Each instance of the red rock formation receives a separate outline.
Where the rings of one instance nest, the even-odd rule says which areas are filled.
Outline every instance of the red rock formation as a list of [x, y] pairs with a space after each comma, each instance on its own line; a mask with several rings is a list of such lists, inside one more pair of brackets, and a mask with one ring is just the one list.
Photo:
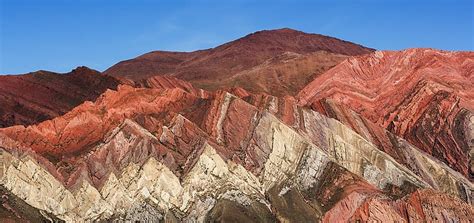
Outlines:
[[[203, 221], [313, 222], [392, 221], [399, 222], [474, 221], [474, 184], [465, 177], [426, 152], [430, 153], [465, 175], [469, 164], [469, 150], [472, 146], [472, 53], [453, 53], [419, 49], [400, 52], [381, 52], [352, 58], [319, 76], [295, 98], [287, 95], [280, 97], [244, 90], [273, 89], [272, 79], [259, 78], [283, 71], [285, 82], [295, 77], [288, 67], [321, 61], [322, 57], [332, 57], [337, 53], [358, 54], [367, 49], [333, 39], [286, 30], [257, 33], [214, 49], [189, 53], [152, 53], [121, 64], [125, 75], [144, 74], [135, 80], [122, 79], [116, 90], [106, 90], [93, 102], [88, 100], [62, 115], [34, 125], [0, 128], [0, 188], [1, 198], [0, 217], [1, 221], [45, 218], [69, 221]], [[210, 83], [191, 72], [224, 71], [220, 77], [231, 81], [210, 86], [224, 88], [216, 91], [201, 90], [175, 77], [181, 75], [201, 84]], [[236, 76], [227, 72], [234, 66], [233, 56], [246, 58]], [[306, 81], [302, 81], [285, 89], [273, 91], [285, 95]], [[40, 99], [52, 93], [40, 90]], [[163, 73], [148, 78], [148, 71]], [[238, 81], [254, 82], [252, 88]], [[259, 51], [255, 58], [249, 59], [255, 49]], [[208, 65], [197, 69], [195, 64]], [[15, 80], [27, 77], [18, 75]]]
[[[84, 67], [80, 67], [67, 74], [62, 75], [51, 72], [42, 71], [21, 75], [0, 76], [0, 128], [19, 124], [24, 125], [33, 124], [56, 117], [65, 113], [85, 101], [93, 101], [107, 89], [115, 89], [119, 83], [145, 87], [158, 87], [165, 82], [164, 86], [168, 87], [172, 76], [187, 80], [199, 87], [212, 90], [226, 88], [239, 87], [256, 92], [264, 92], [280, 95], [295, 94], [315, 76], [322, 73], [335, 65], [350, 55], [357, 55], [373, 51], [361, 46], [326, 36], [305, 33], [288, 29], [268, 31], [261, 31], [212, 49], [186, 53], [155, 51], [131, 60], [121, 62], [107, 70], [104, 75]], [[183, 88], [190, 89], [190, 86], [183, 86], [178, 80], [172, 80]], [[155, 78], [148, 79], [157, 75], [161, 76], [165, 75], [167, 80]], [[111, 75], [120, 80], [114, 79]]]
[[164, 89], [168, 89], [177, 88], [182, 89], [189, 93], [205, 98], [209, 97], [209, 93], [201, 89], [197, 88], [195, 88], [191, 83], [169, 76], [153, 76], [153, 77], [146, 79], [136, 81], [127, 83], [136, 87], [147, 88]]
[[[280, 220], [303, 221], [314, 219], [329, 221], [336, 219], [381, 219], [376, 210], [383, 210], [391, 219], [405, 220], [410, 218], [431, 219], [437, 216], [435, 212], [422, 216], [418, 213], [429, 213], [429, 209], [407, 215], [398, 206], [411, 210], [413, 205], [402, 198], [418, 188], [432, 187], [458, 197], [468, 203], [472, 201], [472, 184], [458, 174], [423, 154], [384, 130], [348, 110], [330, 103], [320, 105], [321, 112], [342, 120], [341, 124], [312, 111], [297, 106], [297, 100], [291, 97], [280, 98], [268, 95], [250, 94], [241, 89], [232, 89], [244, 98], [238, 98], [223, 90], [211, 93], [190, 88], [185, 82], [176, 83], [167, 78], [153, 81], [155, 88], [136, 88], [126, 85], [120, 85], [117, 91], [108, 90], [95, 102], [86, 102], [61, 117], [28, 127], [18, 126], [0, 129], [0, 146], [2, 151], [18, 157], [31, 157], [69, 191], [84, 191], [84, 182], [89, 182], [93, 189], [87, 189], [90, 198], [96, 196], [95, 189], [107, 194], [114, 182], [110, 176], [126, 176], [132, 165], [139, 167], [150, 165], [150, 157], [164, 165], [185, 185], [207, 158], [206, 145], [210, 145], [223, 160], [241, 166], [250, 173], [261, 178], [264, 185], [271, 181], [268, 175], [275, 168], [283, 168], [278, 173], [288, 171], [283, 162], [297, 162], [295, 173], [288, 172], [297, 182], [277, 181], [280, 185], [268, 186], [265, 196], [275, 209], [269, 210], [258, 208], [257, 215], [272, 213]], [[451, 219], [466, 219], [473, 210], [459, 200], [461, 204], [458, 209], [440, 204], [435, 207], [447, 211], [445, 215]], [[276, 144], [289, 150], [280, 155], [275, 155]], [[25, 167], [36, 168], [27, 163], [28, 158], [24, 158], [26, 164], [16, 164], [21, 172]], [[21, 194], [7, 182], [6, 187], [16, 196]], [[4, 174], [15, 178], [16, 173], [9, 170]], [[379, 151], [384, 151], [393, 156], [395, 161]], [[351, 131], [342, 124], [350, 126], [361, 135]], [[219, 218], [214, 211], [207, 218]], [[28, 203], [38, 207], [38, 203], [27, 199]], [[81, 218], [97, 218], [82, 213]], [[70, 215], [57, 215], [61, 218], [70, 219]], [[237, 208], [232, 205], [233, 201], [225, 207]], [[272, 168], [277, 161], [283, 163]], [[180, 86], [186, 88], [166, 88]], [[117, 185], [111, 188], [122, 188]], [[293, 158], [298, 154], [301, 158]], [[401, 165], [407, 166], [406, 171]]]
[[66, 74], [60, 74], [44, 71], [40, 71], [22, 75], [0, 75], [0, 127], [5, 127], [15, 125], [30, 125], [56, 117], [67, 112], [85, 101], [93, 101], [107, 89], [116, 89], [119, 82], [113, 77], [102, 75], [98, 72], [85, 67], [79, 67]]
[[171, 75], [178, 78], [189, 81], [196, 86], [204, 89], [213, 90], [231, 87], [240, 87], [255, 92], [264, 92], [280, 96], [296, 93], [315, 76], [322, 73], [337, 64], [348, 56], [369, 53], [373, 50], [352, 43], [329, 37], [315, 34], [309, 34], [289, 29], [279, 29], [281, 30], [260, 31], [212, 49], [196, 51], [189, 53], [183, 53], [156, 51], [148, 53], [131, 60], [123, 61], [109, 68], [103, 73], [117, 77], [124, 77], [135, 81], [148, 78], [157, 75]]
[[393, 201], [384, 197], [375, 197], [365, 200], [363, 204], [357, 209], [351, 217], [345, 220], [351, 221], [372, 222], [470, 222], [474, 220], [472, 215], [473, 207], [464, 203], [453, 197], [431, 190], [418, 190], [401, 199]]
[[[108, 90], [94, 103], [90, 102], [86, 102], [71, 111], [63, 116], [52, 119], [33, 126], [17, 126], [1, 129], [0, 131], [14, 139], [21, 141], [25, 145], [30, 147], [38, 153], [57, 158], [67, 155], [73, 156], [79, 153], [87, 152], [87, 148], [92, 146], [105, 137], [105, 134], [123, 122], [124, 119], [132, 117], [138, 114], [157, 114], [181, 110], [190, 106], [198, 99], [197, 96], [190, 94], [179, 88], [167, 89], [138, 89], [125, 85], [120, 85], [117, 92]], [[89, 128], [94, 125], [96, 128]]]
[[306, 197], [311, 201], [317, 201], [324, 204], [322, 208], [326, 210], [320, 222], [437, 222], [441, 221], [446, 222], [468, 222], [474, 220], [471, 214], [473, 210], [472, 206], [463, 202], [456, 198], [433, 190], [415, 190], [404, 196], [398, 198], [393, 196], [393, 194], [386, 194], [368, 184], [362, 179], [338, 168], [334, 168], [328, 176], [323, 176], [324, 184], [307, 192]]
[[411, 49], [399, 52], [387, 51], [378, 51], [369, 55], [356, 57], [347, 60], [315, 79], [298, 94], [300, 105], [307, 105], [317, 108], [320, 99], [329, 98], [359, 113], [371, 121], [384, 127], [393, 133], [404, 138], [419, 148], [433, 155], [467, 176], [473, 172], [472, 158], [469, 151], [471, 146], [469, 125], [474, 109], [474, 82], [472, 76], [474, 68], [474, 52], [449, 52], [427, 49]]

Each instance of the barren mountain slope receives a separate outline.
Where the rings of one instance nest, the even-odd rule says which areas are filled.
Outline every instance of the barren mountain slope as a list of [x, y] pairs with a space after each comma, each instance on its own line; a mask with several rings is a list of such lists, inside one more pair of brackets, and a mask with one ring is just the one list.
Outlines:
[[316, 34], [311, 34], [289, 29], [281, 29], [277, 30], [260, 31], [211, 49], [197, 51], [189, 53], [154, 51], [130, 60], [123, 61], [109, 68], [104, 73], [112, 76], [123, 77], [133, 80], [141, 80], [157, 75], [171, 75], [181, 79], [189, 81], [196, 86], [209, 90], [213, 90], [232, 87], [241, 87], [253, 92], [264, 92], [281, 96], [288, 94], [292, 95], [298, 92], [314, 75], [318, 75], [337, 64], [348, 56], [364, 54], [372, 52], [374, 50], [355, 44], [334, 38]]
[[474, 70], [474, 52], [448, 52], [429, 49], [413, 49], [402, 51], [376, 51], [329, 37], [283, 29], [258, 32], [212, 49], [186, 53], [154, 52], [117, 64], [104, 74], [82, 67], [62, 75], [43, 71], [25, 75], [0, 77], [0, 115], [4, 128], [0, 128], [0, 222], [42, 221], [102, 222], [362, 222], [474, 222], [474, 158], [474, 84], [472, 77]]
[[265, 92], [281, 96], [295, 94], [313, 78], [339, 63], [349, 55], [356, 55], [371, 52], [372, 50], [355, 44], [322, 35], [310, 34], [288, 29], [261, 31], [212, 49], [186, 53], [157, 51], [149, 53], [131, 60], [121, 62], [107, 70], [104, 75], [85, 67], [80, 67], [67, 74], [57, 74], [52, 72], [40, 71], [22, 75], [0, 76], [0, 127], [33, 124], [56, 117], [65, 113], [81, 103], [88, 100], [93, 101], [99, 95], [107, 89], [115, 89], [119, 83], [125, 83], [134, 86], [143, 86], [152, 87], [142, 84], [155, 82], [147, 79], [157, 75], [169, 77], [173, 76], [189, 80], [196, 86], [207, 89], [225, 89], [237, 87], [245, 88], [254, 92]]

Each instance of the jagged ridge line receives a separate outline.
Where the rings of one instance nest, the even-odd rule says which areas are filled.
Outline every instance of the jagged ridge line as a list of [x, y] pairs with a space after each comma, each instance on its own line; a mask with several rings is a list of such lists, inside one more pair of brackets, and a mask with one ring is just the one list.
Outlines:
[[[93, 188], [90, 184], [87, 186], [85, 187], [89, 187]], [[83, 185], [82, 188], [84, 188], [85, 181], [84, 183], [83, 181]], [[274, 123], [273, 121], [272, 123]], [[265, 169], [267, 169], [266, 167]], [[275, 117], [275, 119], [276, 119], [276, 118]], [[281, 123], [280, 122], [280, 124], [281, 124]], [[201, 154], [201, 156], [202, 156], [202, 155]], [[194, 167], [193, 168], [194, 170]], [[265, 172], [266, 172], [266, 171], [265, 170]], [[109, 180], [110, 180], [110, 179], [109, 178]], [[104, 185], [104, 187], [105, 187], [105, 186]]]

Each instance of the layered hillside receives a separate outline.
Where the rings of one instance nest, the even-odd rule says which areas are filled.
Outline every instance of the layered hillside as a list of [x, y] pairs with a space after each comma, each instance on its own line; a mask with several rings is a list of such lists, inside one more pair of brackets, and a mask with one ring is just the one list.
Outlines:
[[69, 73], [61, 74], [45, 71], [40, 71], [22, 75], [14, 75], [0, 76], [0, 127], [6, 127], [14, 125], [28, 125], [51, 119], [63, 114], [85, 101], [93, 101], [107, 89], [114, 89], [120, 83], [136, 86], [152, 87], [155, 76], [163, 76], [167, 78], [176, 77], [189, 81], [196, 86], [207, 89], [228, 89], [236, 87], [244, 88], [253, 92], [264, 92], [279, 96], [294, 95], [315, 77], [334, 66], [349, 56], [372, 52], [372, 50], [359, 45], [329, 37], [315, 34], [309, 34], [289, 29], [261, 31], [211, 49], [192, 52], [188, 53], [155, 51], [130, 60], [120, 62], [107, 70], [103, 74], [85, 67], [79, 67]]
[[22, 75], [0, 75], [0, 127], [5, 127], [15, 125], [28, 125], [38, 123], [58, 116], [64, 114], [85, 101], [93, 101], [107, 89], [115, 89], [120, 82], [112, 77], [100, 74], [99, 72], [85, 67], [79, 67], [66, 74], [60, 74], [51, 72], [43, 71], [34, 72]]
[[429, 49], [413, 49], [402, 51], [376, 51], [338, 39], [286, 29], [258, 32], [212, 49], [187, 53], [153, 52], [128, 61], [120, 62], [102, 74], [82, 66], [65, 75], [42, 71], [24, 75], [0, 77], [0, 151], [0, 222], [230, 222], [474, 222], [473, 145], [474, 139], [474, 56], [473, 52], [448, 52]]
[[[357, 127], [392, 139], [385, 147], [378, 145], [376, 138], [358, 133], [342, 123], [310, 109], [298, 106], [295, 98], [246, 93], [243, 89], [211, 92], [183, 87], [173, 79], [159, 80], [156, 88], [136, 88], [122, 84], [117, 91], [108, 90], [94, 102], [86, 102], [64, 115], [32, 126], [17, 126], [0, 129], [0, 141], [2, 165], [0, 181], [7, 192], [7, 199], [19, 199], [45, 217], [61, 219], [70, 222], [103, 220], [154, 221], [165, 220], [173, 222], [192, 221], [216, 221], [263, 222], [286, 221], [292, 222], [325, 221], [438, 221], [442, 219], [453, 221], [470, 221], [474, 215], [473, 202], [474, 185], [463, 176], [400, 138], [367, 121]], [[365, 119], [355, 114], [346, 117], [354, 122]], [[13, 206], [12, 211], [22, 218], [21, 212]]]
[[345, 107], [353, 110], [369, 120], [385, 128], [394, 134], [405, 139], [417, 147], [443, 161], [457, 171], [473, 179], [474, 175], [473, 142], [474, 130], [473, 125], [474, 115], [474, 52], [449, 52], [430, 49], [410, 49], [403, 51], [378, 51], [369, 55], [354, 57], [346, 60], [324, 74], [317, 77], [297, 95], [301, 105], [307, 105], [321, 111], [321, 100], [329, 98]]
[[263, 92], [278, 96], [293, 95], [303, 88], [313, 77], [319, 75], [340, 62], [348, 56], [359, 55], [369, 53], [374, 50], [356, 44], [334, 38], [316, 34], [311, 34], [289, 29], [281, 29], [277, 30], [260, 31], [214, 48], [187, 53], [183, 52], [174, 52], [154, 51], [130, 60], [122, 61], [108, 69], [103, 73], [117, 77], [124, 77], [136, 81], [159, 75], [170, 75], [190, 82], [198, 87], [210, 90], [235, 87], [240, 87], [253, 92]]

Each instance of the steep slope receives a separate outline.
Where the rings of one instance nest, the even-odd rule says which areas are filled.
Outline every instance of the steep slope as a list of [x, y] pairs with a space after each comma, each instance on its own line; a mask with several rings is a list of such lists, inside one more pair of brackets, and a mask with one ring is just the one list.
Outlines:
[[136, 81], [158, 75], [171, 75], [178, 78], [189, 81], [196, 86], [204, 89], [211, 90], [233, 87], [240, 87], [255, 92], [264, 92], [281, 96], [288, 94], [292, 95], [296, 93], [316, 75], [320, 74], [340, 62], [348, 56], [364, 54], [374, 51], [359, 45], [334, 38], [315, 34], [309, 34], [289, 29], [280, 29], [278, 30], [260, 31], [214, 48], [187, 53], [157, 51], [148, 53], [131, 60], [123, 61], [107, 69], [104, 73], [112, 76], [123, 77]]
[[107, 89], [115, 89], [120, 82], [112, 77], [103, 75], [96, 71], [85, 67], [79, 67], [66, 74], [60, 74], [44, 71], [40, 71], [22, 75], [0, 75], [0, 127], [5, 127], [15, 125], [28, 125], [38, 123], [62, 115], [83, 102], [88, 100], [93, 101]]
[[320, 106], [320, 99], [330, 98], [336, 102], [359, 113], [364, 117], [408, 141], [417, 147], [443, 161], [454, 169], [471, 178], [474, 176], [473, 143], [474, 80], [472, 76], [474, 72], [474, 52], [450, 52], [427, 49], [410, 49], [403, 51], [378, 51], [369, 55], [354, 57], [346, 60], [324, 74], [317, 77], [298, 94], [299, 104], [310, 106], [316, 109]]
[[[474, 185], [461, 175], [435, 159], [422, 153], [407, 142], [393, 144], [394, 149], [408, 151], [412, 160], [405, 160], [393, 157], [377, 144], [338, 121], [306, 108], [298, 107], [295, 98], [250, 94], [240, 89], [233, 90], [242, 99], [226, 91], [209, 92], [184, 88], [160, 80], [160, 89], [135, 88], [125, 85], [119, 86], [117, 91], [108, 90], [95, 102], [86, 102], [61, 117], [28, 127], [18, 126], [0, 129], [1, 166], [0, 183], [10, 193], [35, 208], [65, 221], [104, 220], [155, 221], [159, 220], [176, 221], [234, 220], [243, 221], [250, 219], [261, 222], [287, 221], [295, 222], [320, 220], [331, 223], [335, 218], [342, 221], [366, 219], [407, 221], [411, 220], [430, 221], [442, 217], [448, 220], [470, 221], [474, 215], [472, 204]], [[373, 131], [384, 132], [382, 128], [372, 125]]]

